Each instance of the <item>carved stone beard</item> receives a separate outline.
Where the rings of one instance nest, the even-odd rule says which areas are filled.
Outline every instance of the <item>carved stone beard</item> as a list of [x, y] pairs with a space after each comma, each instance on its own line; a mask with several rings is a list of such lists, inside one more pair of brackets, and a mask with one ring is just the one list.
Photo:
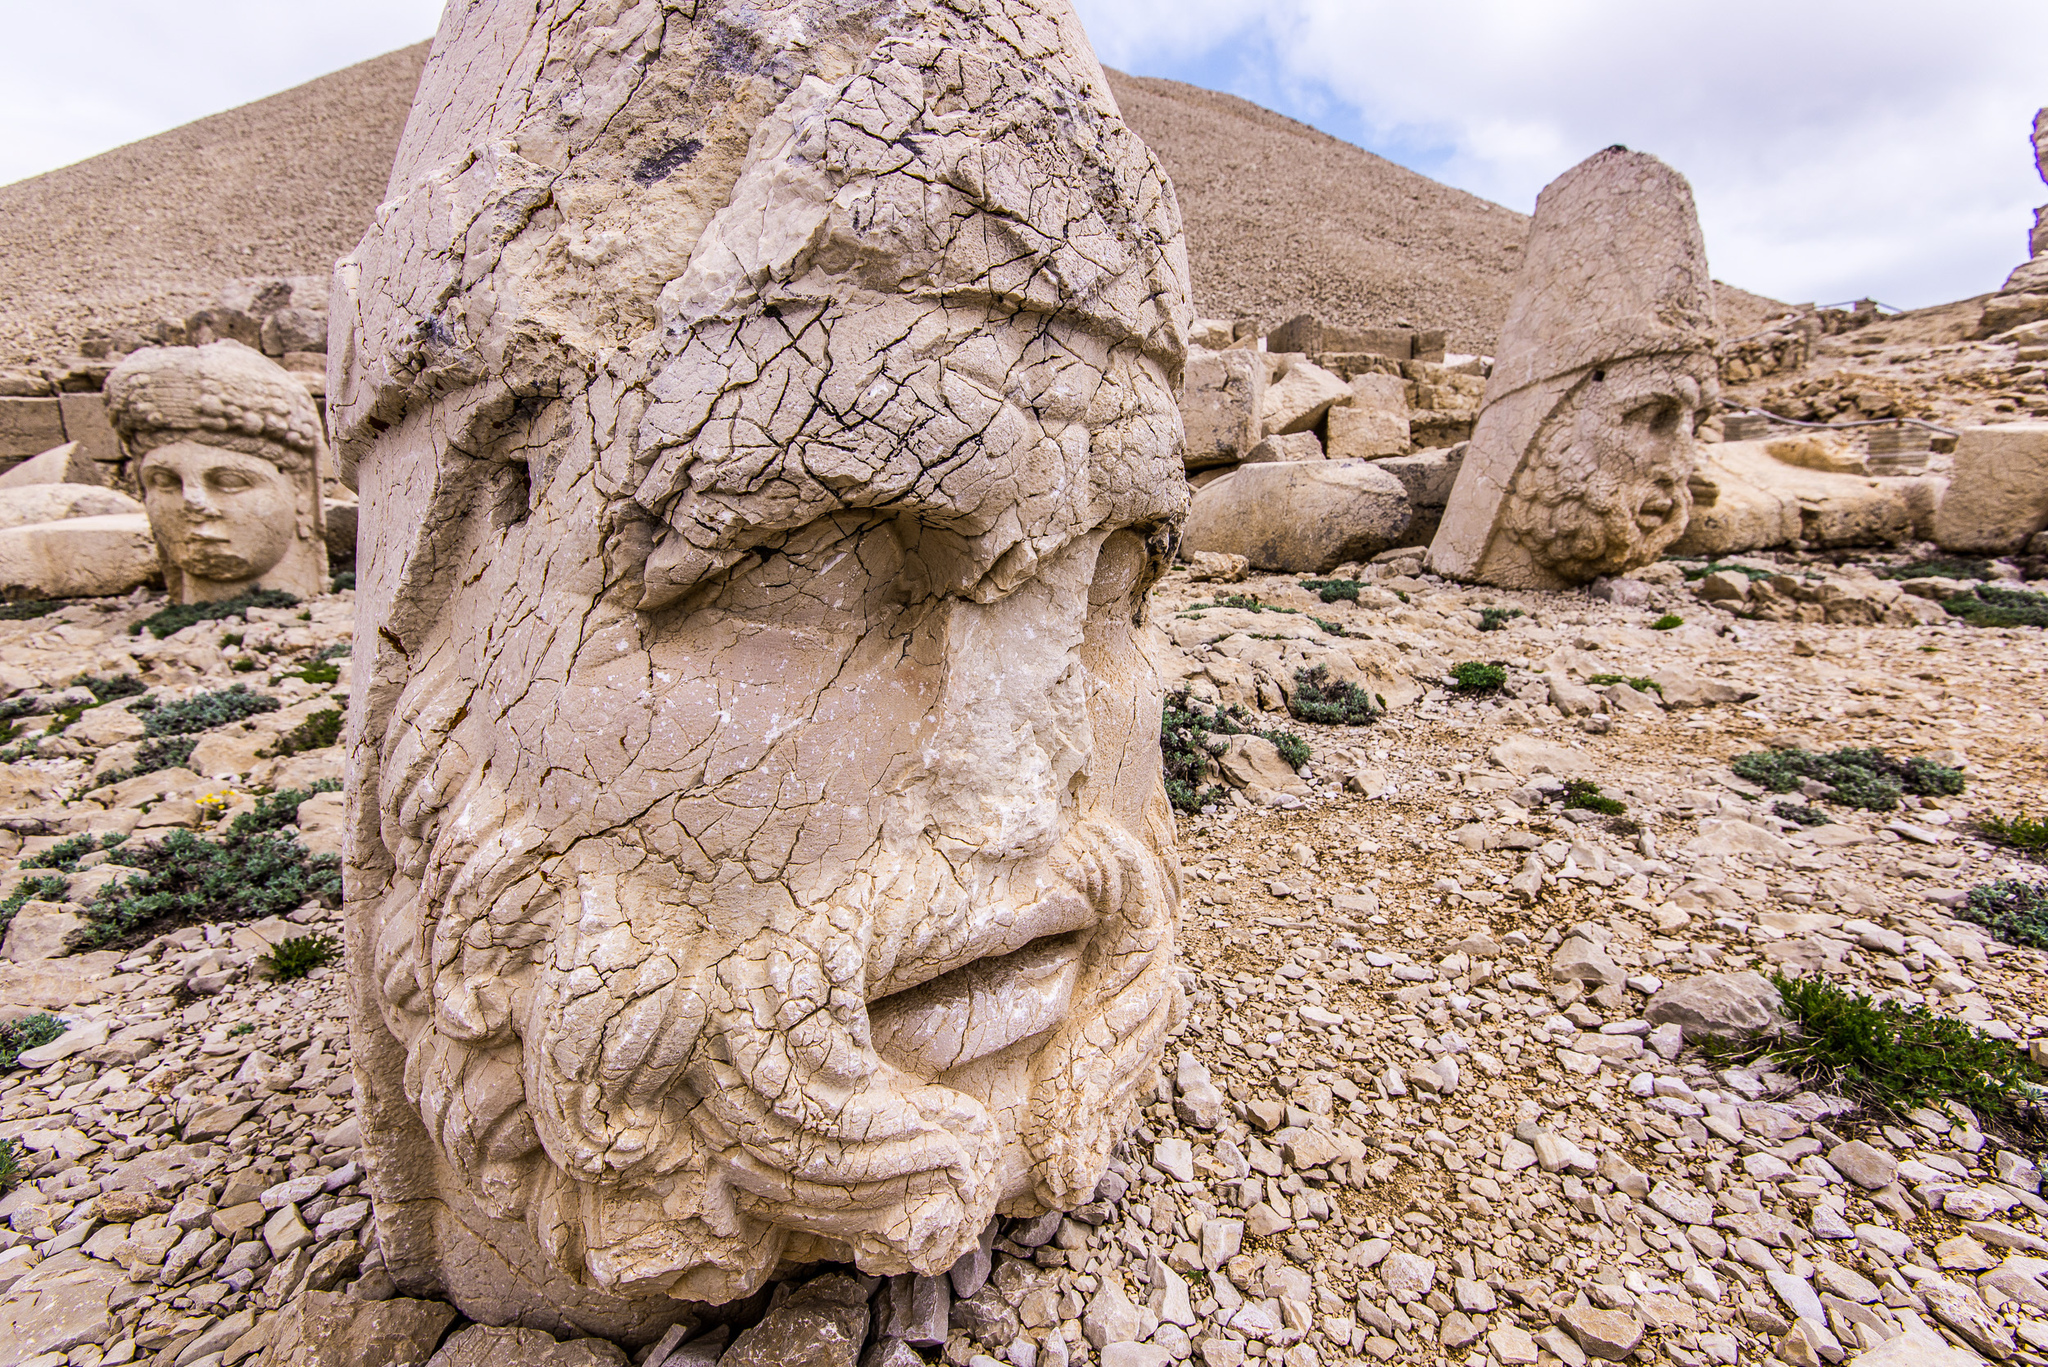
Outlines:
[[[1692, 508], [1687, 482], [1694, 464], [1693, 413], [1689, 404], [1677, 420], [1684, 426], [1659, 446], [1646, 449], [1622, 435], [1623, 414], [1609, 411], [1599, 387], [1607, 378], [1604, 370], [1568, 378], [1531, 440], [1531, 453], [1516, 474], [1506, 504], [1505, 529], [1528, 558], [1565, 583], [1578, 583], [1652, 561], [1683, 534]], [[1662, 522], [1648, 528], [1641, 524], [1645, 498], [1670, 501]], [[1615, 369], [1653, 365], [1661, 358], [1638, 358], [1614, 363]], [[1692, 369], [1684, 358], [1671, 358], [1670, 367], [1684, 375]]]
[[[962, 869], [927, 845], [881, 854], [840, 896], [703, 963], [657, 928], [674, 923], [679, 874], [618, 836], [542, 858], [535, 835], [484, 782], [472, 783], [427, 862], [428, 882], [401, 879], [388, 902], [377, 952], [386, 1024], [407, 1050], [406, 1092], [437, 1145], [499, 1219], [521, 1219], [564, 1272], [616, 1292], [724, 1301], [749, 1292], [784, 1259], [796, 1234], [811, 1258], [842, 1245], [866, 1271], [939, 1273], [961, 1254], [1007, 1195], [1014, 1209], [1068, 1208], [1088, 1199], [1179, 1005], [1171, 955], [1177, 874], [1129, 833], [1101, 821], [1079, 824], [1027, 871], [980, 859]], [[875, 941], [879, 903], [922, 905], [935, 923], [958, 922], [968, 905], [1013, 897], [1020, 882], [1044, 890], [1017, 918], [1027, 943], [876, 1000], [868, 966], [890, 956]], [[982, 1097], [946, 1084], [946, 1074], [1014, 1049], [1030, 1055], [1023, 1094]], [[1010, 1111], [1032, 1158], [1028, 1174], [1005, 1173], [992, 1106]]]

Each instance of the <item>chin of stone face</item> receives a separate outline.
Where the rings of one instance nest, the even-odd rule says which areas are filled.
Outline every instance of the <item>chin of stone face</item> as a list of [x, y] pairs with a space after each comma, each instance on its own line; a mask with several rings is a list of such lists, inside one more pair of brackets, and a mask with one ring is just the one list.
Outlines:
[[1138, 628], [1187, 505], [1177, 387], [1191, 318], [1178, 210], [1163, 174], [1121, 120], [1065, 0], [1002, 0], [979, 11], [812, 8], [802, 45], [740, 3], [595, 21], [565, 0], [515, 15], [506, 6], [452, 7], [433, 49], [379, 222], [335, 274], [334, 439], [363, 500], [348, 903], [358, 1038], [383, 1247], [400, 1288], [444, 1292], [473, 1317], [621, 1335], [673, 1318], [674, 1299], [730, 1301], [794, 1264], [837, 1259], [876, 1273], [939, 1272], [976, 1244], [989, 1220], [1085, 1203], [1129, 1124], [1179, 1006], [1173, 937], [1179, 887], [1157, 749], [1160, 686]]

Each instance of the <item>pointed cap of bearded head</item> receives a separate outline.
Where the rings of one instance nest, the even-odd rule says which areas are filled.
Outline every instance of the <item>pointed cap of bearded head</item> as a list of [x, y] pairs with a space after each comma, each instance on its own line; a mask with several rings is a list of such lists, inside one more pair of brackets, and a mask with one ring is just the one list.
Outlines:
[[1552, 182], [1539, 197], [1487, 393], [1488, 402], [1546, 380], [1631, 357], [1706, 352], [1713, 348], [1715, 327], [1711, 279], [1692, 193], [1685, 178], [1653, 156], [1616, 146], [1594, 154]]

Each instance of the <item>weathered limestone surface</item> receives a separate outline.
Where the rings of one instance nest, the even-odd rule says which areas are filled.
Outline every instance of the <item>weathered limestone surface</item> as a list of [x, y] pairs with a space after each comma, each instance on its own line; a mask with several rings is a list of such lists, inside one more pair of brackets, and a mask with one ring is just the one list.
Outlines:
[[173, 601], [184, 603], [224, 599], [255, 589], [278, 589], [306, 599], [326, 590], [326, 560], [319, 492], [322, 437], [319, 415], [302, 384], [263, 354], [232, 340], [199, 347], [144, 348], [117, 365], [106, 383], [108, 412], [131, 464], [130, 479], [141, 488]]
[[1186, 469], [1193, 471], [1238, 463], [1259, 442], [1263, 434], [1263, 407], [1267, 370], [1262, 356], [1248, 350], [1228, 350], [1196, 354], [1187, 361], [1181, 406], [1186, 429]]
[[1210, 552], [1243, 555], [1255, 569], [1323, 573], [1346, 561], [1365, 559], [1400, 542], [1413, 517], [1405, 485], [1378, 462], [1310, 460], [1248, 463], [1196, 492], [1183, 541], [1184, 553]]
[[1999, 425], [1964, 429], [1957, 443], [1950, 486], [1934, 520], [1934, 538], [1945, 550], [2003, 555], [2021, 550], [2034, 534], [2048, 527], [2048, 423]]
[[1918, 503], [1934, 504], [1940, 477], [1884, 478], [1816, 470], [1788, 464], [1773, 455], [1765, 442], [1728, 442], [1704, 446], [1689, 484], [1692, 506], [1685, 532], [1669, 547], [1674, 554], [1719, 555], [1807, 542], [1820, 547], [1897, 544], [1915, 534]]
[[846, 1259], [873, 1273], [940, 1272], [978, 1243], [992, 1215], [1074, 1207], [1091, 1197], [1178, 1007], [1172, 936], [1178, 883], [1157, 751], [1159, 686], [1136, 625], [1186, 506], [1178, 384], [1191, 314], [1178, 212], [1164, 175], [1124, 125], [1066, 0], [956, 5], [713, 4], [623, 12], [552, 1], [448, 9], [376, 224], [335, 278], [329, 389], [337, 448], [363, 499], [347, 863], [356, 1053], [383, 1253], [400, 1290], [444, 1292], [476, 1320], [644, 1340], [677, 1315], [676, 1298], [730, 1300], [790, 1263]]
[[1716, 390], [1711, 283], [1690, 188], [1681, 176], [1649, 155], [1611, 147], [1568, 171], [1540, 194], [1520, 277], [1462, 473], [1429, 554], [1430, 567], [1446, 576], [1505, 587], [1560, 589], [1651, 562], [1685, 530], [1696, 425], [1711, 409]]
[[[147, 515], [114, 513], [32, 523], [0, 530], [0, 593], [20, 600], [115, 596], [160, 579], [158, 548]], [[92, 489], [88, 491], [99, 496], [108, 491]]]

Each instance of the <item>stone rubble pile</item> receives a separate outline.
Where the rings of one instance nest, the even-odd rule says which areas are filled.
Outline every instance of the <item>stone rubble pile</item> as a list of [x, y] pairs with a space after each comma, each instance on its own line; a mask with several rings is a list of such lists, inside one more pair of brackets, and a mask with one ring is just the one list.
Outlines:
[[[334, 929], [334, 912], [316, 902], [272, 921], [188, 924], [125, 947], [0, 967], [8, 1015], [53, 1009], [71, 1024], [0, 1083], [0, 1132], [23, 1148], [24, 1182], [0, 1202], [0, 1362], [48, 1367], [404, 1362], [699, 1367], [769, 1364], [1309, 1364], [1939, 1361], [1942, 1350], [2023, 1362], [2048, 1359], [2048, 1214], [2033, 1161], [1959, 1106], [1921, 1110], [1881, 1126], [1812, 1083], [1703, 1055], [1701, 1037], [1771, 1026], [1775, 1007], [1759, 974], [1790, 968], [1956, 1016], [2048, 1055], [2042, 959], [1949, 914], [1969, 885], [2038, 871], [1972, 835], [1972, 814], [2040, 808], [2038, 633], [1848, 618], [1838, 574], [1786, 621], [1724, 616], [1729, 569], [1689, 582], [1670, 564], [1578, 596], [1461, 588], [1423, 577], [1415, 551], [1353, 570], [1357, 601], [1213, 564], [1232, 585], [1169, 575], [1152, 610], [1191, 695], [1310, 740], [1300, 772], [1242, 746], [1220, 766], [1230, 800], [1181, 821], [1184, 1020], [1161, 1079], [1092, 1199], [1069, 1214], [999, 1222], [949, 1276], [877, 1279], [821, 1269], [731, 1308], [694, 1307], [652, 1345], [467, 1325], [450, 1305], [401, 1295], [386, 1271], [361, 1180], [339, 964], [276, 983], [255, 962], [281, 936]], [[59, 711], [70, 678], [130, 670], [172, 699], [247, 681], [302, 710], [334, 686], [266, 682], [280, 666], [346, 639], [347, 594], [153, 638], [125, 631], [161, 600], [79, 608], [3, 628], [0, 681]], [[121, 700], [93, 708], [7, 768], [12, 853], [0, 892], [40, 873], [21, 861], [76, 834], [221, 829], [208, 788], [307, 785], [340, 772], [338, 748], [265, 761], [250, 723], [277, 735], [276, 712], [205, 735], [214, 762], [121, 791], [75, 795], [123, 735]], [[1735, 752], [1792, 743], [1869, 744], [1966, 763], [1969, 790], [1888, 814], [1828, 808], [1829, 826], [1799, 827], [1726, 767]], [[1318, 726], [1286, 715], [1296, 669], [1319, 664], [1369, 682], [1389, 711], [1369, 728]], [[1468, 697], [1446, 683], [1455, 663], [1503, 660], [1505, 688]], [[299, 809], [301, 839], [332, 850], [341, 814], [334, 794]], [[74, 916], [117, 865], [120, 844], [67, 877]], [[1563, 805], [1574, 780], [1626, 804], [1621, 818]], [[1810, 566], [1756, 561], [1803, 586]], [[1697, 620], [1652, 632], [1666, 609]]]

